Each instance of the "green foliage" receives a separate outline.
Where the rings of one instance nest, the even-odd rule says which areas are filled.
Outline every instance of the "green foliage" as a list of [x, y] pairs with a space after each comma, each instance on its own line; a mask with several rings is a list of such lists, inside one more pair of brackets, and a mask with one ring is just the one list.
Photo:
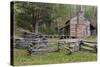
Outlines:
[[[43, 24], [45, 24], [48, 30], [46, 30], [46, 34], [54, 34], [55, 32], [55, 35], [57, 31], [54, 29], [52, 29], [56, 27], [55, 26], [51, 24], [56, 22], [53, 21], [60, 17], [66, 16], [66, 15], [70, 13], [66, 12], [69, 10], [67, 8], [69, 7], [67, 5], [57, 4], [48, 4], [44, 3], [46, 4], [42, 3], [38, 3], [26, 2], [14, 2], [14, 8], [15, 20], [16, 24], [14, 24], [21, 28], [32, 31], [32, 27], [33, 23], [40, 23], [38, 25], [41, 27], [38, 28], [39, 32], [45, 32], [41, 30], [45, 29], [46, 28], [41, 28], [42, 23]], [[40, 19], [39, 17], [40, 15]]]
[[[77, 11], [79, 11], [81, 6], [80, 5], [76, 6], [78, 5], [61, 4], [56, 4], [44, 3], [40, 3], [26, 2], [20, 1], [22, 2], [16, 1], [14, 1], [14, 18], [15, 26], [20, 27], [18, 28], [22, 28], [26, 30], [32, 31], [33, 27], [34, 28], [40, 32], [42, 33], [44, 32], [46, 34], [56, 34], [57, 32], [58, 31], [54, 28], [56, 28], [60, 26], [66, 22], [69, 18], [75, 16]], [[96, 7], [84, 6], [82, 6], [86, 9], [85, 10], [84, 12], [86, 17], [90, 19], [88, 20], [94, 21], [92, 22], [96, 22]], [[38, 24], [38, 29], [37, 27]], [[46, 26], [43, 26], [44, 25]]]
[[57, 31], [54, 27], [50, 26], [52, 27], [47, 27], [45, 30], [44, 28], [40, 26], [39, 28], [39, 32], [46, 34], [51, 34], [49, 35], [57, 34]]

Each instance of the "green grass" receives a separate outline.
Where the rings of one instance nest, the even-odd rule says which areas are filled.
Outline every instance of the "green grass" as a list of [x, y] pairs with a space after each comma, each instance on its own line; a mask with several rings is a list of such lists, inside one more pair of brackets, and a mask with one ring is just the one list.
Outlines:
[[[30, 65], [45, 64], [49, 64], [60, 63], [64, 63], [77, 62], [92, 61], [96, 61], [97, 60], [97, 56], [96, 53], [92, 53], [85, 51], [80, 51], [76, 52], [71, 55], [66, 55], [66, 52], [65, 54], [64, 50], [60, 52], [55, 52], [47, 53], [39, 55], [37, 55], [27, 56], [26, 50], [24, 49], [14, 49], [14, 63], [15, 67], [17, 65]], [[49, 41], [49, 43], [53, 43], [55, 44], [50, 44], [49, 47], [52, 48], [50, 47], [56, 48], [57, 46], [57, 39], [56, 38], [54, 39], [48, 39]], [[91, 40], [95, 41], [96, 39], [96, 37], [92, 36], [93, 37], [88, 37], [87, 40]]]
[[90, 36], [84, 39], [87, 40], [88, 40], [92, 41], [97, 42], [97, 36]]
[[30, 65], [43, 64], [47, 64], [62, 63], [76, 62], [91, 61], [96, 61], [97, 59], [97, 55], [94, 53], [92, 53], [84, 51], [85, 52], [82, 51], [76, 52], [71, 55], [67, 55], [63, 52], [55, 52], [49, 53], [38, 55], [27, 56], [25, 49], [14, 49], [14, 65]]

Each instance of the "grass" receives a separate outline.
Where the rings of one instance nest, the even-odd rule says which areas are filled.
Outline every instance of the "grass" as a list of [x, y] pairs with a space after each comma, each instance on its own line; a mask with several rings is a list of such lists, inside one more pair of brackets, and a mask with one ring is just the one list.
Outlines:
[[30, 65], [43, 64], [47, 64], [62, 63], [77, 62], [92, 61], [96, 61], [97, 59], [97, 55], [94, 53], [92, 53], [84, 51], [85, 52], [82, 51], [76, 52], [71, 55], [67, 55], [63, 52], [55, 52], [49, 53], [38, 55], [27, 56], [26, 51], [25, 49], [14, 49], [14, 65]]
[[97, 42], [97, 36], [90, 36], [84, 39], [87, 40], [88, 40], [92, 41]]
[[[15, 67], [17, 65], [30, 65], [45, 64], [50, 64], [59, 63], [63, 63], [78, 62], [92, 61], [96, 61], [97, 59], [97, 54], [96, 53], [92, 53], [87, 51], [80, 51], [76, 52], [71, 55], [66, 55], [64, 51], [58, 52], [44, 53], [46, 54], [37, 55], [27, 56], [26, 50], [24, 49], [15, 49], [14, 47], [14, 63]], [[57, 39], [48, 39], [49, 43], [53, 43], [55, 44], [50, 44], [49, 47], [52, 48], [52, 47], [55, 48], [57, 47]], [[85, 39], [89, 40], [96, 41], [96, 37], [94, 36], [92, 36]]]

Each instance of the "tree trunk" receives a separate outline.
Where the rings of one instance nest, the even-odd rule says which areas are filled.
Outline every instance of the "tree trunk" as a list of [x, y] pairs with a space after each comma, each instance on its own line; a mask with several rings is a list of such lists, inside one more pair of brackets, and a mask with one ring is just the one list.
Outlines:
[[32, 31], [33, 33], [37, 31], [35, 29], [36, 27], [36, 23], [33, 23], [32, 27]]
[[32, 30], [33, 33], [38, 32], [38, 20], [37, 22], [38, 19], [38, 15], [39, 17], [38, 12], [35, 8], [32, 15], [33, 19]]
[[32, 16], [33, 20], [32, 27], [32, 31], [33, 33], [36, 32], [36, 20], [35, 11], [34, 9]]

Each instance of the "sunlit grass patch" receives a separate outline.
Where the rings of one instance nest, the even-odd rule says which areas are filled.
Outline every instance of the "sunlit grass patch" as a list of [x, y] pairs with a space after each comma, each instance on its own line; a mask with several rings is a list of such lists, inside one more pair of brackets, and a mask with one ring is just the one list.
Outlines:
[[43, 64], [47, 64], [62, 63], [76, 62], [89, 61], [96, 61], [97, 59], [97, 55], [94, 53], [87, 52], [83, 51], [76, 52], [71, 55], [67, 55], [63, 52], [53, 52], [42, 54], [37, 55], [27, 56], [26, 51], [25, 49], [14, 49], [14, 65], [28, 65]]

